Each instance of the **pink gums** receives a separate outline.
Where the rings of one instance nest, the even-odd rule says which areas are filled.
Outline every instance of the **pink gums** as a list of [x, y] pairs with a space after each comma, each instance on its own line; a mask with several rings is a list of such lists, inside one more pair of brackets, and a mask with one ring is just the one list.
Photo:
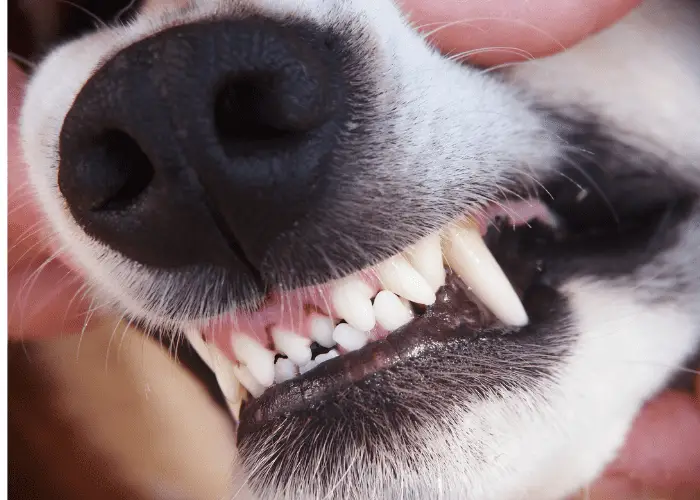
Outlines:
[[[331, 293], [332, 282], [319, 286], [303, 288], [287, 292], [274, 292], [261, 309], [254, 312], [239, 312], [212, 320], [203, 330], [204, 340], [214, 344], [236, 362], [235, 356], [232, 351], [231, 340], [233, 334], [247, 335], [255, 339], [262, 345], [275, 351], [270, 333], [271, 328], [275, 327], [296, 333], [307, 338], [311, 337], [311, 322], [316, 315], [328, 316], [337, 320], [339, 316], [331, 304]], [[523, 201], [488, 207], [484, 212], [472, 217], [484, 235], [492, 219], [505, 215], [515, 226], [524, 224], [533, 219], [538, 218], [552, 224], [553, 222], [546, 208], [541, 203], [532, 201]], [[352, 275], [360, 279], [370, 287], [373, 295], [381, 290], [381, 283], [372, 269], [367, 269]], [[389, 332], [377, 325], [369, 334], [370, 341], [385, 337]]]

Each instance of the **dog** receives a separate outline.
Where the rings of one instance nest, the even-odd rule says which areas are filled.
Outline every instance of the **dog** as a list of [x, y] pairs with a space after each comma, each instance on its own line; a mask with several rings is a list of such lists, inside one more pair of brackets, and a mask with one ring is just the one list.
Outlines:
[[700, 3], [689, 0], [647, 0], [614, 26], [557, 55], [489, 71], [439, 54], [390, 0], [146, 0], [125, 20], [101, 26], [50, 49], [33, 73], [22, 110], [21, 133], [31, 184], [61, 252], [85, 277], [94, 301], [142, 323], [146, 330], [165, 329], [186, 337], [212, 368], [238, 422], [239, 499], [560, 499], [591, 482], [615, 456], [642, 404], [667, 386], [676, 372], [698, 352], [700, 332]]

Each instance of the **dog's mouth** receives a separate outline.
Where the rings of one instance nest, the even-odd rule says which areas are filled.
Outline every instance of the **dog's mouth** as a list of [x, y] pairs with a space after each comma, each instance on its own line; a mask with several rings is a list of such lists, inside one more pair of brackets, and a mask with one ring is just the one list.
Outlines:
[[552, 228], [555, 219], [541, 202], [530, 200], [492, 206], [474, 216], [458, 221], [418, 242], [410, 248], [377, 265], [330, 284], [272, 296], [257, 312], [221, 318], [189, 334], [190, 340], [216, 369], [218, 381], [236, 417], [241, 407], [249, 423], [260, 423], [281, 414], [307, 410], [317, 402], [334, 395], [347, 386], [409, 358], [419, 357], [424, 350], [450, 341], [466, 324], [471, 332], [496, 328], [517, 329], [528, 323], [528, 314], [521, 300], [534, 279], [532, 266], [521, 266], [517, 273], [504, 271], [488, 247], [489, 234], [510, 228], [531, 226], [534, 220]]
[[[239, 423], [239, 437], [271, 426], [274, 422], [300, 420], [335, 411], [343, 412], [344, 402], [386, 394], [396, 389], [381, 390], [381, 380], [400, 370], [402, 378], [436, 377], [435, 366], [444, 366], [452, 354], [475, 371], [478, 358], [493, 359], [476, 385], [500, 378], [500, 373], [520, 369], [509, 364], [527, 362], [520, 349], [536, 349], [539, 356], [559, 359], [565, 356], [549, 335], [560, 336], [568, 309], [565, 297], [557, 290], [565, 281], [577, 275], [607, 277], [628, 275], [676, 238], [675, 228], [686, 216], [693, 199], [679, 183], [648, 170], [619, 179], [595, 169], [569, 172], [546, 185], [547, 198], [498, 204], [459, 220], [381, 263], [333, 283], [272, 295], [256, 313], [227, 316], [189, 332], [190, 342], [213, 368], [223, 393]], [[443, 377], [438, 380], [414, 380], [420, 384], [465, 391], [461, 381]], [[518, 375], [535, 383], [547, 374], [537, 366]], [[654, 196], [629, 196], [630, 188], [654, 185]]]

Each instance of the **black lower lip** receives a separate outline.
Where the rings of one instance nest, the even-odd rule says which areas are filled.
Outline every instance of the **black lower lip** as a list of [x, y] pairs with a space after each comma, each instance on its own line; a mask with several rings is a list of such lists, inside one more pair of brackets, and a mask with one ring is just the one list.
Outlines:
[[[370, 343], [361, 349], [327, 361], [303, 375], [267, 389], [264, 394], [243, 406], [238, 433], [252, 432], [279, 419], [314, 411], [314, 407], [325, 406], [350, 386], [366, 380], [376, 374], [429, 353], [448, 351], [452, 342], [472, 341], [481, 337], [509, 336], [518, 335], [519, 329], [505, 326], [480, 304], [460, 279], [452, 273], [448, 273], [446, 284], [438, 293], [436, 302], [409, 324], [380, 340]], [[550, 313], [554, 303], [554, 290], [542, 282], [543, 260], [521, 255], [515, 242], [523, 235], [521, 230], [503, 224], [488, 231], [485, 240], [521, 298], [531, 319]], [[538, 234], [543, 236], [536, 246], [544, 245], [555, 236], [553, 231], [534, 222], [535, 227], [527, 227], [528, 237]]]

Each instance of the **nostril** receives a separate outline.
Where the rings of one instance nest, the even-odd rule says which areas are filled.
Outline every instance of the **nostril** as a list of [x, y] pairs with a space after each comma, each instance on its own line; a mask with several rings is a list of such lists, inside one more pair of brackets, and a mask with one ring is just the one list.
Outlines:
[[229, 156], [249, 155], [254, 153], [286, 150], [307, 141], [310, 133], [322, 126], [331, 118], [333, 107], [327, 96], [328, 90], [324, 68], [313, 68], [300, 61], [295, 60], [281, 68], [238, 72], [223, 76], [214, 93], [214, 123], [219, 141]]
[[117, 130], [107, 130], [96, 138], [92, 148], [91, 163], [94, 162], [93, 167], [86, 170], [82, 181], [85, 194], [89, 199], [89, 210], [94, 211], [114, 211], [123, 210], [134, 204], [139, 197], [147, 188], [153, 179], [154, 171], [152, 163], [136, 141], [125, 132]]
[[221, 142], [225, 149], [240, 148], [252, 149], [273, 147], [278, 143], [295, 136], [298, 132], [285, 115], [284, 105], [277, 94], [274, 74], [241, 75], [224, 83], [215, 98], [214, 109], [215, 126]]

